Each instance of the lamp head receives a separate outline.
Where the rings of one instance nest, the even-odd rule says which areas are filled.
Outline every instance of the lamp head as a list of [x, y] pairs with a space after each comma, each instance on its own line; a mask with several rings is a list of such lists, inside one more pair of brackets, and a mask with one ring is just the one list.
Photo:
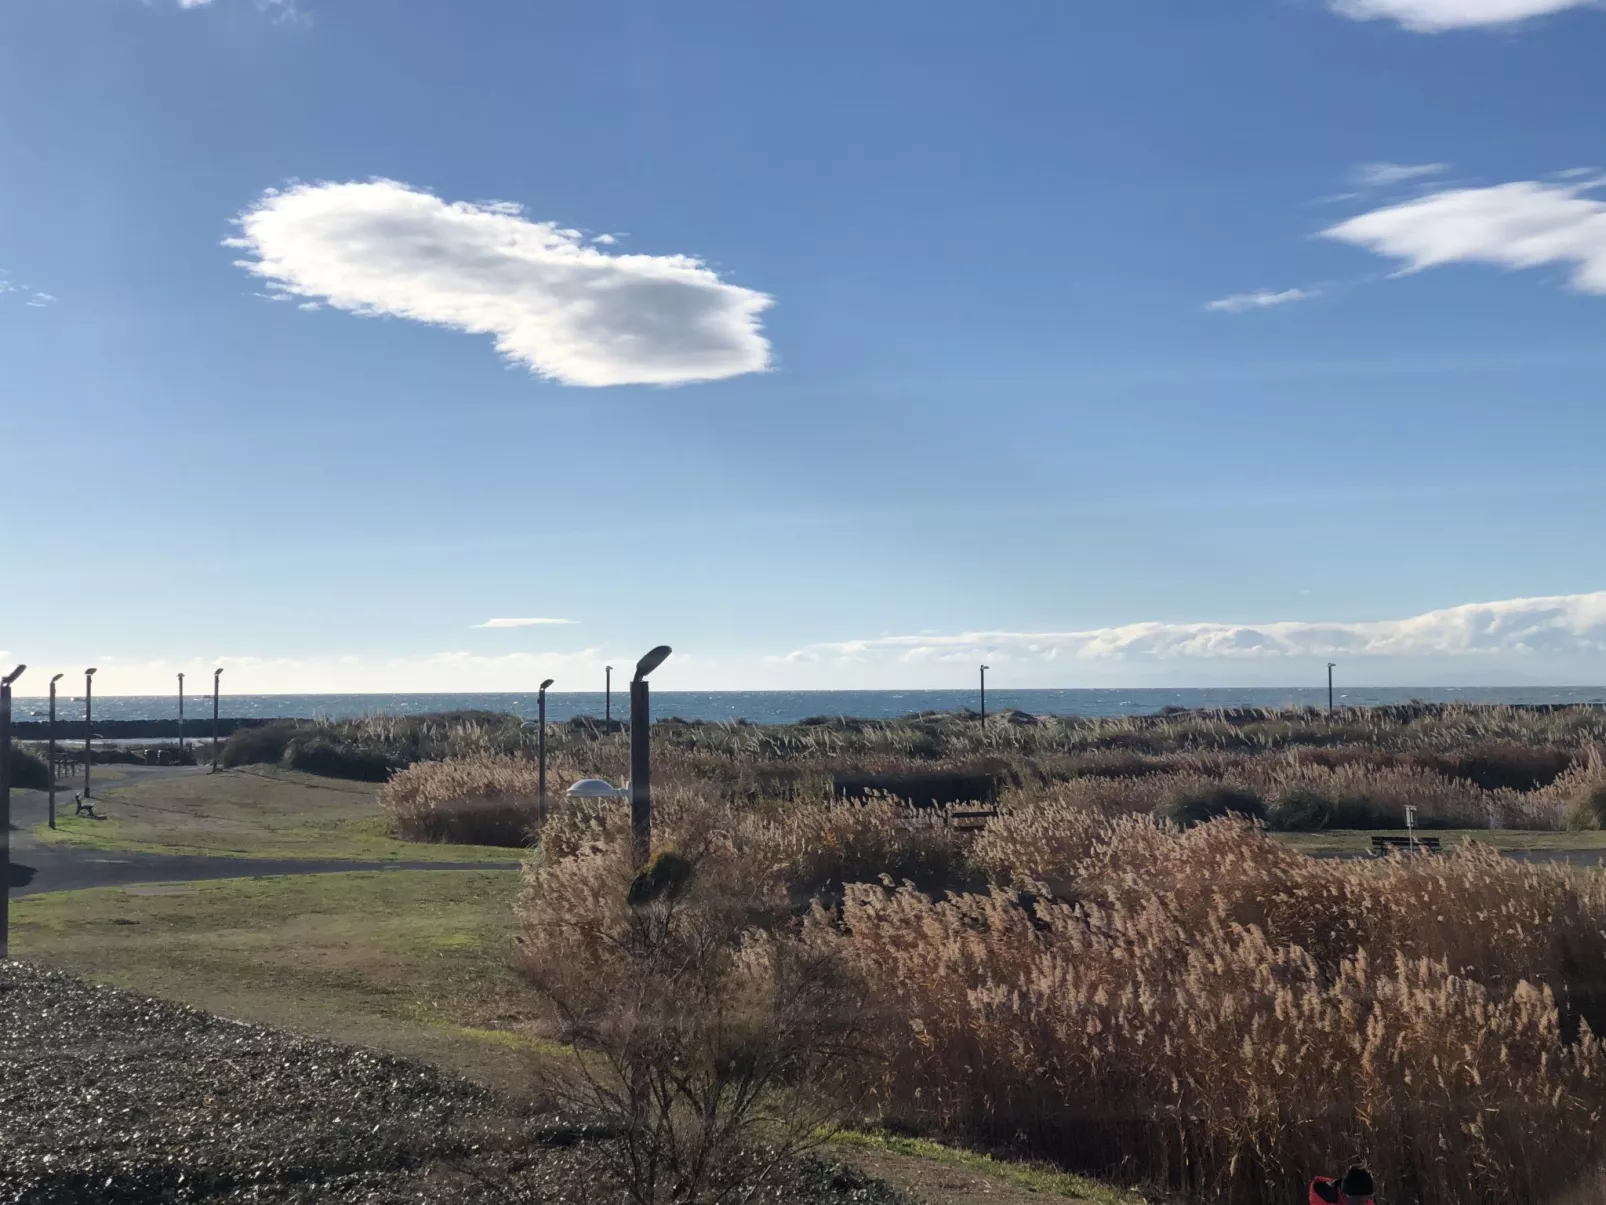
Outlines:
[[85, 674], [86, 678], [90, 678], [97, 672], [97, 668], [92, 667], [85, 670]]
[[636, 667], [635, 680], [639, 681], [644, 679], [664, 662], [672, 652], [671, 646], [663, 645], [655, 647], [639, 660]]
[[186, 675], [182, 672], [179, 672], [177, 675], [178, 680], [182, 683]]
[[66, 676], [62, 673], [58, 673], [50, 679], [50, 683], [52, 686], [63, 677]]
[[0, 680], [0, 684], [8, 687], [22, 675], [26, 668], [25, 664], [18, 666], [7, 676]]
[[214, 670], [214, 680], [216, 681], [224, 671], [222, 667], [220, 667]]
[[540, 684], [539, 691], [543, 693], [552, 685], [554, 680], [549, 678]]

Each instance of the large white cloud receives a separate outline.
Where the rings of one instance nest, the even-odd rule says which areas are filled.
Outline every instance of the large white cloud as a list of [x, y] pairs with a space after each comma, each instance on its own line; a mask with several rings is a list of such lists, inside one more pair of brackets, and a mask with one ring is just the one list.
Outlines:
[[1516, 269], [1558, 264], [1571, 269], [1571, 285], [1584, 292], [1606, 294], [1606, 203], [1587, 195], [1591, 183], [1573, 184], [1520, 181], [1488, 187], [1445, 190], [1362, 214], [1323, 231], [1326, 237], [1356, 245], [1401, 261], [1408, 272], [1456, 262], [1478, 262]]
[[1356, 19], [1391, 19], [1412, 30], [1430, 33], [1460, 28], [1501, 26], [1573, 8], [1593, 6], [1593, 0], [1332, 0], [1332, 8], [1337, 12]]
[[724, 378], [767, 369], [770, 349], [758, 319], [772, 299], [762, 293], [725, 282], [701, 260], [685, 255], [612, 254], [555, 222], [531, 220], [512, 204], [451, 202], [393, 180], [306, 184], [269, 192], [238, 219], [240, 234], [227, 242], [250, 253], [239, 265], [270, 283], [276, 293], [364, 315], [389, 315], [491, 336], [500, 352], [544, 377], [572, 385], [671, 384]]
[[948, 635], [891, 636], [811, 645], [777, 660], [800, 662], [839, 660], [905, 663], [999, 661], [1231, 659], [1252, 660], [1298, 657], [1450, 657], [1474, 655], [1595, 654], [1606, 652], [1606, 591], [1596, 593], [1468, 604], [1396, 620], [1348, 622], [1190, 623], [1145, 622], [1099, 629], [1053, 632], [980, 631]]

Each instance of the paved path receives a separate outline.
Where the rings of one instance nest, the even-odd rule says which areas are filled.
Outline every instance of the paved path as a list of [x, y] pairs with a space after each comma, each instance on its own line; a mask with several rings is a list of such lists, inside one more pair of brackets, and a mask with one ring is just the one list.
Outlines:
[[[46, 792], [13, 790], [9, 893], [11, 897], [95, 887], [234, 878], [361, 871], [518, 869], [519, 862], [359, 861], [336, 859], [266, 859], [136, 853], [43, 842], [33, 836], [33, 829], [45, 822], [49, 810]], [[108, 773], [106, 789], [141, 781], [207, 772], [191, 767], [117, 768], [124, 772], [114, 783]], [[73, 790], [57, 788], [58, 815], [71, 815], [73, 808]]]

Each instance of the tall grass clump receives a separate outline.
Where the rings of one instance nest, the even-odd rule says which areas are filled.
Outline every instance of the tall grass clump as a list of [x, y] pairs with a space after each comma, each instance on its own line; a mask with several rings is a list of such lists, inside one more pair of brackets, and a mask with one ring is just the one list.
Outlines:
[[[538, 770], [534, 763], [507, 756], [491, 754], [451, 761], [421, 762], [394, 774], [379, 791], [378, 802], [387, 813], [393, 830], [401, 839], [425, 842], [520, 847], [529, 843], [539, 817]], [[562, 790], [555, 778], [549, 780], [549, 794]]]
[[[868, 991], [879, 1059], [865, 1064], [866, 1081], [885, 1116], [905, 1126], [1054, 1157], [1080, 1170], [1142, 1178], [1201, 1199], [1268, 1202], [1298, 1199], [1303, 1181], [1336, 1161], [1359, 1156], [1374, 1168], [1391, 1199], [1439, 1203], [1542, 1201], [1593, 1175], [1602, 1151], [1595, 1135], [1606, 1110], [1606, 1052], [1593, 1034], [1606, 1020], [1606, 892], [1600, 877], [1506, 860], [1478, 846], [1445, 858], [1338, 864], [1299, 857], [1242, 820], [1216, 820], [1185, 831], [1139, 816], [1114, 822], [1066, 872], [1076, 898], [1062, 903], [1004, 888], [937, 899], [907, 887], [850, 887], [839, 918], [818, 912], [809, 919], [811, 940], [835, 944]], [[1012, 857], [1017, 875], [1030, 859], [1024, 847]]]

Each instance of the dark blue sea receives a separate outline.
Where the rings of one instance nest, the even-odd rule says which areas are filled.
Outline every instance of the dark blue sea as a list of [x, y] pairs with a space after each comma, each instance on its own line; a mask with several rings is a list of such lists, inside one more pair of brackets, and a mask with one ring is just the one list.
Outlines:
[[[865, 719], [891, 719], [921, 711], [957, 711], [978, 706], [977, 692], [949, 690], [891, 691], [653, 692], [653, 717], [762, 723], [790, 723], [814, 716], [847, 716]], [[1107, 716], [1154, 714], [1167, 707], [1200, 708], [1326, 706], [1326, 687], [1096, 690], [988, 690], [988, 711], [1015, 708], [1038, 715]], [[221, 715], [232, 718], [350, 718], [378, 714], [403, 715], [473, 708], [534, 718], [537, 698], [533, 692], [520, 694], [223, 695]], [[1414, 701], [1520, 704], [1606, 703], [1606, 687], [1422, 688], [1346, 688], [1335, 694], [1339, 706], [1371, 706]], [[173, 696], [97, 696], [93, 708], [97, 720], [173, 718], [177, 713]], [[548, 693], [548, 719], [561, 721], [577, 715], [602, 717], [605, 703], [602, 692]], [[210, 697], [190, 695], [186, 702], [187, 719], [210, 718]], [[41, 700], [17, 698], [16, 719], [33, 719], [45, 713]], [[82, 700], [62, 697], [57, 712], [63, 718], [82, 718]], [[624, 690], [613, 692], [612, 716], [623, 719], [629, 706]]]

